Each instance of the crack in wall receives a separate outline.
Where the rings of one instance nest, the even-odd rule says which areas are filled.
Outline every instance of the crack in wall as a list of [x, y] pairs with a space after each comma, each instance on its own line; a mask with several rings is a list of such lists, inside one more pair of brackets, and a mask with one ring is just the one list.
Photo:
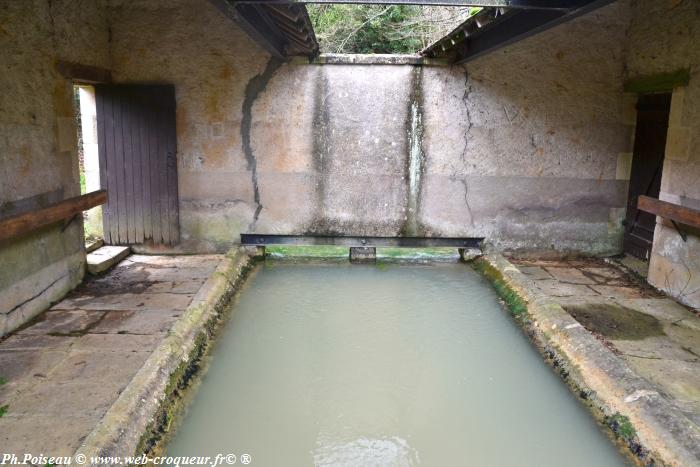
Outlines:
[[249, 225], [248, 230], [253, 231], [263, 207], [261, 199], [258, 181], [257, 160], [251, 144], [252, 110], [255, 103], [259, 95], [263, 92], [270, 81], [276, 70], [282, 66], [283, 62], [273, 57], [268, 62], [263, 72], [250, 79], [246, 86], [242, 108], [241, 133], [242, 147], [247, 164], [247, 168], [251, 173], [251, 179], [254, 195], [254, 203], [256, 206], [252, 221]]
[[58, 47], [57, 44], [56, 32], [55, 19], [53, 12], [53, 0], [47, 0], [48, 13], [51, 30], [51, 42], [54, 56], [56, 56]]
[[11, 309], [5, 314], [9, 316], [13, 312], [28, 303], [38, 298], [51, 288], [57, 283], [61, 280], [68, 276], [71, 272], [67, 272], [56, 279], [36, 294], [20, 303]]
[[468, 196], [469, 189], [466, 177], [464, 177], [458, 180], [463, 185], [464, 191], [464, 199], [465, 205], [469, 214], [471, 227], [474, 227], [474, 220], [472, 210], [469, 203]]
[[[467, 153], [469, 144], [469, 134], [473, 126], [469, 104], [469, 99], [470, 95], [473, 90], [469, 82], [469, 75], [466, 69], [464, 71], [464, 88], [461, 100], [464, 107], [467, 127], [464, 132], [464, 142], [460, 157], [464, 172], [467, 172]], [[469, 222], [472, 227], [475, 226], [473, 213], [469, 201], [469, 188], [466, 174], [459, 176], [455, 169], [449, 179], [454, 182], [458, 182], [464, 187], [464, 203], [469, 215]]]
[[472, 87], [469, 83], [469, 75], [467, 70], [465, 70], [464, 73], [465, 78], [464, 83], [464, 89], [462, 98], [462, 102], [464, 106], [466, 114], [466, 119], [467, 127], [464, 133], [464, 143], [460, 158], [463, 164], [465, 171], [467, 167], [466, 158], [469, 140], [469, 134], [473, 126], [468, 100], [472, 91]]
[[511, 118], [511, 116], [508, 111], [507, 107], [503, 104], [503, 110], [507, 120], [512, 125], [514, 120], [518, 117], [520, 113], [520, 109], [516, 107], [515, 113]]

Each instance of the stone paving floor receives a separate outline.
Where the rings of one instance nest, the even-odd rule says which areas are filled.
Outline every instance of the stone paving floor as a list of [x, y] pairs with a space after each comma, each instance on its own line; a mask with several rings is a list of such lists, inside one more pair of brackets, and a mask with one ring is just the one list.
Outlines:
[[175, 257], [131, 255], [104, 276], [89, 278], [63, 300], [23, 328], [0, 342], [0, 394], [0, 407], [7, 405], [6, 413], [0, 418], [0, 452], [22, 454], [27, 453], [57, 456], [71, 455], [102, 417], [190, 303], [195, 294], [223, 258], [217, 255], [181, 256]]
[[535, 287], [552, 298], [609, 348], [624, 359], [636, 373], [658, 387], [660, 394], [673, 401], [691, 420], [700, 426], [700, 320], [696, 310], [692, 310], [659, 293], [647, 284], [611, 264], [601, 260], [583, 260], [555, 261], [510, 259], [518, 268], [533, 281]]

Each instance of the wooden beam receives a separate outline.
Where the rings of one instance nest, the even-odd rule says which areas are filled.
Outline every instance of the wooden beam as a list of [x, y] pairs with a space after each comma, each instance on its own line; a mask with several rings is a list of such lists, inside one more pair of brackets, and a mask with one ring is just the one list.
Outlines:
[[85, 65], [59, 60], [55, 64], [55, 69], [65, 78], [86, 83], [110, 83], [112, 79], [110, 70], [99, 67]]
[[458, 58], [455, 64], [465, 63], [485, 54], [535, 35], [612, 3], [615, 0], [577, 0], [573, 2], [569, 2], [570, 8], [565, 10], [557, 9], [540, 10], [536, 9], [517, 10], [514, 15], [503, 15], [491, 24], [479, 29], [479, 34], [475, 34], [473, 38], [467, 38], [467, 51], [462, 57]]
[[262, 5], [250, 4], [245, 4], [237, 5], [228, 0], [209, 0], [212, 4], [231, 20], [238, 24], [255, 42], [266, 50], [277, 59], [286, 59], [285, 43], [265, 19], [265, 13]]
[[637, 209], [663, 217], [667, 219], [693, 227], [700, 228], [700, 210], [698, 210], [649, 197], [644, 195], [640, 195], [637, 204]]
[[69, 219], [78, 214], [93, 207], [103, 204], [107, 201], [107, 190], [100, 190], [80, 196], [67, 199], [50, 205], [44, 208], [27, 212], [10, 217], [0, 221], [0, 241], [24, 235], [35, 230], [55, 223], [65, 219]]

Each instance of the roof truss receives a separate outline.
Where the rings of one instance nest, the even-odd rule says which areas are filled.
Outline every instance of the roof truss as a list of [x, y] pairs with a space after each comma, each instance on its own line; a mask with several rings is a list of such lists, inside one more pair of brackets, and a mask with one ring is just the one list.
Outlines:
[[445, 59], [452, 64], [463, 63], [538, 33], [613, 2], [615, 0], [209, 0], [230, 18], [237, 22], [251, 37], [274, 56], [283, 59], [295, 56], [318, 56], [319, 47], [305, 5], [307, 3], [383, 4], [405, 4], [483, 7], [481, 11], [467, 20], [446, 36], [421, 52], [424, 57]]
[[477, 14], [471, 17], [446, 36], [421, 52], [424, 56], [436, 58], [447, 58], [450, 63], [456, 64], [465, 63], [478, 57], [536, 34], [613, 2], [615, 0], [571, 0], [569, 8], [564, 9], [542, 8], [511, 9], [501, 8], [485, 8]]
[[319, 48], [308, 14], [304, 5], [287, 2], [241, 2], [230, 0], [209, 0], [228, 17], [236, 22], [260, 45], [277, 58], [284, 59], [294, 56], [317, 56]]

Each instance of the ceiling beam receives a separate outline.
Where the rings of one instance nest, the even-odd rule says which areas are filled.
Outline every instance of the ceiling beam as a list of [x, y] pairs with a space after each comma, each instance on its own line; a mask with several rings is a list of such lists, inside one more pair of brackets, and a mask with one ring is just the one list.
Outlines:
[[[453, 64], [459, 64], [467, 62], [573, 19], [611, 3], [616, 0], [563, 0], [559, 5], [568, 4], [568, 9], [550, 9], [532, 8], [527, 9], [505, 8], [485, 8], [469, 18], [444, 37], [422, 51], [421, 55], [429, 57], [446, 59]], [[541, 0], [508, 0], [514, 2], [529, 2], [534, 5]]]
[[276, 58], [282, 59], [286, 57], [285, 45], [277, 33], [270, 28], [267, 22], [262, 16], [260, 9], [253, 6], [249, 6], [241, 5], [237, 6], [226, 0], [209, 0], [215, 6], [230, 19], [240, 25], [243, 30], [256, 42]]
[[230, 19], [235, 22], [256, 42], [273, 56], [279, 59], [286, 59], [295, 55], [315, 56], [318, 52], [318, 45], [304, 4], [257, 2], [239, 2], [231, 0], [211, 0], [209, 1]]
[[501, 48], [539, 33], [611, 3], [616, 0], [578, 0], [576, 6], [567, 10], [547, 10], [537, 9], [510, 11], [474, 34], [467, 37], [464, 45], [458, 53], [454, 63], [459, 64], [467, 62], [485, 54]]

